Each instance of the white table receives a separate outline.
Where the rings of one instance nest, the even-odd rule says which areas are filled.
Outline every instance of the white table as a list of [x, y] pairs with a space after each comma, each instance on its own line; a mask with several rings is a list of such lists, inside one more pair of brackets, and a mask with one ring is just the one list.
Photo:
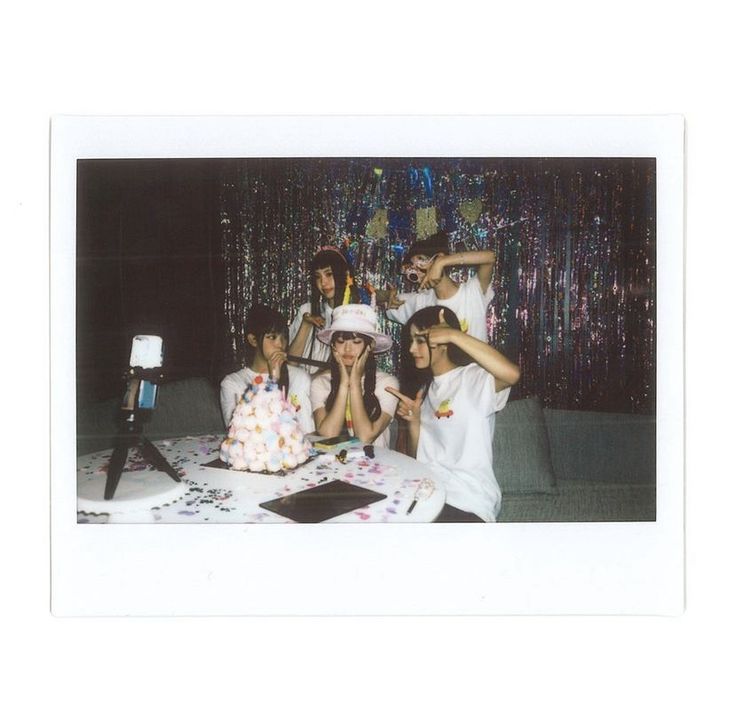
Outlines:
[[[352, 523], [371, 522], [432, 522], [444, 506], [445, 493], [441, 483], [434, 481], [434, 490], [427, 499], [419, 499], [409, 515], [408, 511], [421, 479], [432, 479], [429, 469], [409, 456], [390, 450], [375, 447], [375, 458], [371, 459], [361, 453], [362, 447], [354, 447], [353, 457], [343, 464], [330, 455], [321, 456], [283, 475], [266, 475], [202, 466], [217, 459], [222, 437], [209, 435], [153, 442], [183, 480], [177, 484], [164, 473], [150, 468], [135, 450], [130, 451], [115, 497], [107, 503], [102, 500], [111, 449], [86, 455], [78, 459], [78, 521], [88, 523], [100, 522], [131, 523], [292, 523], [289, 519], [260, 507], [260, 503], [337, 479], [385, 494], [386, 498], [327, 521]], [[134, 503], [129, 502], [142, 493], [156, 495]]]

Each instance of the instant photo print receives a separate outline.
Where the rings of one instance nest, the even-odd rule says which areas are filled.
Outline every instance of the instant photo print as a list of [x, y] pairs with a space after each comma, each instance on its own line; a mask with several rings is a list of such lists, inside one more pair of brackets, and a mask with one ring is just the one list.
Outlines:
[[[56, 615], [678, 614], [683, 607], [683, 119], [675, 116], [605, 117], [56, 117], [51, 131], [52, 517], [52, 609]], [[130, 368], [142, 370], [128, 402], [148, 414], [144, 436], [175, 475], [171, 478], [138, 453], [125, 457], [119, 483], [135, 487], [135, 508], [123, 498], [100, 501], [116, 444], [123, 366], [134, 336]], [[363, 396], [320, 435], [321, 409], [347, 403], [339, 391], [354, 368], [349, 393]], [[280, 321], [259, 335], [248, 332], [248, 311], [266, 305]], [[386, 423], [372, 440], [360, 438], [373, 397]], [[436, 305], [447, 309], [421, 329], [409, 320]], [[329, 335], [352, 305], [360, 327]], [[245, 471], [228, 470], [226, 438], [245, 462]], [[247, 403], [252, 419], [232, 428], [232, 405]], [[268, 346], [269, 372], [247, 370]], [[221, 383], [230, 374], [243, 381], [230, 399]], [[161, 366], [165, 341], [165, 385], [144, 372]], [[443, 394], [455, 378], [475, 380]]]

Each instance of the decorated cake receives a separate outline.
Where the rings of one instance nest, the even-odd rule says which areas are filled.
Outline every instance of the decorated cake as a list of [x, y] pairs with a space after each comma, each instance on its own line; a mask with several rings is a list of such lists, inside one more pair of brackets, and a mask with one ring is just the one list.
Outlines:
[[299, 425], [296, 416], [296, 410], [275, 381], [260, 375], [255, 377], [252, 384], [247, 387], [234, 411], [226, 438], [221, 444], [220, 459], [232, 469], [272, 473], [295, 468], [309, 458], [312, 448]]

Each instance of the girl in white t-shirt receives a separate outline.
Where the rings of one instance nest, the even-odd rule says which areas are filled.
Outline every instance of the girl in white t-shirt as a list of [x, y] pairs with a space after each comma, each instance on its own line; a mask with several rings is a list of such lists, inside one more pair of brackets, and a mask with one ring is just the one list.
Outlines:
[[[417, 292], [397, 294], [394, 289], [388, 292], [379, 292], [380, 300], [386, 304], [386, 315], [390, 320], [405, 325], [410, 317], [420, 309], [438, 304], [451, 309], [460, 321], [461, 329], [484, 342], [488, 342], [487, 309], [493, 298], [492, 277], [496, 259], [495, 253], [490, 250], [464, 251], [456, 253], [449, 253], [449, 242], [446, 233], [440, 232], [416, 242], [407, 250], [403, 273], [409, 281], [417, 286]], [[455, 282], [447, 273], [448, 269], [456, 266], [472, 266], [476, 273], [463, 283]]]
[[443, 483], [447, 492], [446, 504], [437, 521], [495, 521], [500, 510], [501, 492], [492, 469], [492, 443], [494, 431], [494, 415], [506, 405], [510, 388], [520, 377], [519, 368], [494, 348], [462, 331], [456, 315], [446, 307], [432, 306], [420, 310], [408, 320], [404, 336], [417, 373], [405, 383], [401, 392], [393, 388], [387, 390], [400, 399], [396, 414], [408, 423], [409, 451], [420, 461], [430, 466], [437, 479]]
[[235, 408], [246, 388], [259, 376], [269, 376], [276, 380], [296, 410], [297, 419], [304, 433], [312, 432], [314, 428], [311, 411], [310, 396], [311, 377], [303, 369], [286, 364], [286, 349], [288, 345], [288, 329], [285, 318], [279, 313], [263, 305], [255, 305], [249, 309], [246, 322], [246, 335], [245, 368], [228, 375], [222, 381], [220, 387], [220, 404], [225, 425], [228, 426]]
[[367, 444], [387, 447], [389, 439], [388, 427], [394, 415], [397, 401], [385, 388], [397, 385], [397, 378], [376, 369], [375, 355], [389, 350], [393, 344], [390, 337], [377, 331], [377, 316], [370, 306], [362, 304], [345, 304], [334, 309], [331, 326], [318, 332], [318, 338], [331, 349], [330, 370], [314, 377], [311, 389], [311, 402], [317, 434], [332, 438], [345, 432]]

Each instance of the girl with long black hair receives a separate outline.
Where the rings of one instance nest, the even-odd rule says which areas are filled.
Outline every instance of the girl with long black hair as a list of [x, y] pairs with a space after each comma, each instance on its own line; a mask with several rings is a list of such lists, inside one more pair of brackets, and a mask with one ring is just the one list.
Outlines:
[[519, 367], [488, 344], [463, 332], [454, 311], [441, 306], [429, 306], [415, 313], [406, 323], [404, 345], [412, 358], [412, 374], [404, 381], [401, 392], [394, 388], [386, 389], [400, 399], [396, 415], [407, 422], [409, 438], [409, 452], [420, 461], [428, 465], [447, 491], [446, 505], [437, 521], [495, 521], [500, 510], [501, 491], [492, 469], [492, 443], [494, 432], [495, 416], [507, 403], [510, 387], [520, 379]]
[[389, 350], [393, 344], [390, 337], [377, 331], [377, 320], [374, 309], [365, 304], [346, 304], [335, 309], [330, 326], [318, 332], [318, 337], [330, 350], [330, 369], [314, 378], [311, 389], [311, 400], [316, 431], [321, 435], [331, 437], [345, 432], [367, 444], [387, 447], [389, 439], [388, 427], [393, 417], [397, 403], [397, 399], [385, 390], [389, 386], [398, 384], [396, 378], [376, 369], [375, 355]]
[[[354, 269], [344, 253], [335, 246], [324, 246], [317, 251], [310, 264], [311, 300], [300, 306], [289, 328], [291, 341], [288, 351], [289, 355], [326, 363], [330, 357], [330, 347], [317, 338], [317, 332], [331, 325], [333, 310], [343, 304], [360, 302], [359, 291], [355, 281]], [[303, 367], [312, 375], [324, 368], [304, 362]]]

